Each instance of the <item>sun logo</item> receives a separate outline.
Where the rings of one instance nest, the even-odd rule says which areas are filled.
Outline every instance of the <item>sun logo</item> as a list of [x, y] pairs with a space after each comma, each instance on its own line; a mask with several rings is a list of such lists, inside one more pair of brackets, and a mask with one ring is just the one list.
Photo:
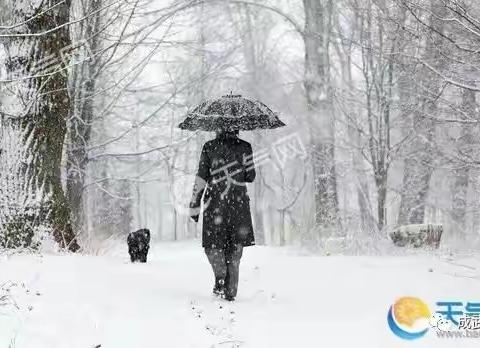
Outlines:
[[429, 321], [431, 317], [431, 313], [427, 304], [421, 300], [415, 297], [402, 297], [395, 302], [389, 309], [387, 318], [390, 329], [399, 337], [408, 340], [418, 339], [426, 334], [429, 328]]

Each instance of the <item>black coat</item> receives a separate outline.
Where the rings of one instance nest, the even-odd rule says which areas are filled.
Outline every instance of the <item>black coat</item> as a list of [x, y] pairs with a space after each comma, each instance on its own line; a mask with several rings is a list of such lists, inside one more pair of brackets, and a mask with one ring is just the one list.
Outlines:
[[191, 216], [196, 216], [199, 212], [200, 202], [203, 194], [203, 218], [202, 247], [207, 248], [225, 248], [234, 244], [240, 244], [244, 246], [255, 245], [250, 209], [249, 198], [245, 182], [254, 182], [255, 176], [252, 148], [249, 143], [236, 137], [220, 136], [204, 144], [202, 149], [196, 181], [190, 206], [192, 210]]

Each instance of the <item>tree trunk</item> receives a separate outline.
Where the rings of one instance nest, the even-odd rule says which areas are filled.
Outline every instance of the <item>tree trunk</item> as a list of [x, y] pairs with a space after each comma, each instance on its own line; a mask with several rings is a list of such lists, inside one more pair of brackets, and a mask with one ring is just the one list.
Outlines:
[[[441, 79], [424, 66], [419, 77], [419, 82], [423, 88], [418, 95], [431, 94], [425, 97], [420, 97], [419, 106], [412, 116], [411, 130], [415, 133], [410, 149], [410, 153], [405, 161], [404, 175], [401, 193], [401, 200], [399, 214], [397, 222], [399, 225], [424, 223], [425, 208], [431, 176], [433, 172], [433, 161], [435, 124], [432, 120], [423, 116], [423, 111], [428, 115], [435, 115], [437, 110], [436, 99], [441, 91]], [[423, 59], [441, 70], [445, 63], [437, 48], [440, 42], [434, 41], [433, 31], [428, 38]], [[430, 17], [430, 27], [438, 33], [443, 33], [443, 22], [438, 18], [442, 18], [446, 10], [439, 0], [431, 0], [430, 5], [432, 13]]]
[[376, 181], [377, 191], [377, 197], [378, 203], [377, 201], [378, 224], [378, 230], [381, 231], [386, 224], [386, 207], [387, 185], [387, 175], [381, 175], [379, 180]]
[[[451, 215], [454, 231], [464, 240], [467, 233], [466, 219], [467, 201], [467, 196], [469, 183], [470, 169], [468, 165], [464, 165], [454, 171], [454, 182], [452, 186], [452, 200]], [[471, 147], [474, 142], [472, 128], [473, 128], [470, 124], [462, 125], [460, 144], [460, 152], [467, 154], [471, 153]], [[466, 89], [462, 91], [462, 111], [469, 116], [475, 115], [476, 103], [476, 99], [475, 92]]]
[[[94, 57], [86, 57], [98, 49], [98, 32], [100, 20], [97, 14], [80, 23], [78, 43], [87, 46], [76, 49], [82, 51], [78, 58], [84, 62], [73, 67], [73, 75], [71, 80], [72, 112], [68, 123], [67, 159], [67, 174], [66, 195], [70, 205], [73, 230], [77, 236], [85, 229], [83, 201], [84, 188], [88, 158], [87, 148], [90, 142], [94, 109], [94, 97], [96, 89], [96, 66]], [[81, 8], [80, 15], [85, 15], [100, 8], [101, 0], [93, 0], [89, 6]]]
[[[37, 217], [42, 225], [51, 230], [56, 241], [64, 248], [74, 251], [79, 250], [70, 222], [70, 210], [62, 188], [61, 175], [61, 163], [66, 130], [66, 121], [69, 114], [70, 104], [67, 88], [67, 77], [63, 69], [69, 62], [65, 60], [61, 53], [71, 45], [68, 26], [54, 29], [69, 21], [70, 1], [38, 1], [31, 0], [28, 7], [24, 1], [14, 1], [13, 6], [13, 22], [21, 23], [32, 17], [32, 19], [16, 29], [15, 33], [20, 35], [53, 31], [39, 36], [20, 36], [7, 40], [6, 47], [8, 53], [7, 68], [12, 79], [20, 79], [13, 85], [20, 108], [12, 118], [27, 132], [27, 136], [32, 134], [34, 142], [30, 146], [34, 157], [30, 179], [44, 182], [47, 196], [43, 204], [45, 213]], [[52, 69], [56, 70], [46, 73], [45, 69]], [[55, 8], [50, 9], [55, 3], [59, 3]], [[46, 62], [52, 63], [46, 68]], [[24, 79], [29, 74], [30, 78]]]
[[[249, 87], [252, 92], [252, 96], [256, 98], [260, 98], [260, 91], [258, 90], [259, 82], [259, 70], [257, 64], [254, 33], [252, 21], [252, 15], [249, 6], [245, 5], [243, 7], [246, 18], [246, 35], [242, 35], [245, 60], [250, 82], [249, 83]], [[257, 177], [253, 185], [254, 192], [253, 209], [253, 221], [255, 229], [255, 233], [256, 243], [259, 245], [265, 245], [265, 239], [264, 212], [262, 211], [263, 187], [262, 172], [261, 168], [257, 168]], [[254, 132], [254, 144], [260, 147], [262, 143], [262, 135], [258, 132]]]
[[[480, 212], [479, 203], [477, 199], [472, 205], [473, 210], [472, 213], [471, 234], [475, 235], [480, 235]], [[480, 190], [480, 180], [478, 170], [470, 170], [470, 184], [475, 195], [475, 197], [478, 197]]]
[[469, 177], [469, 167], [465, 167], [460, 169], [455, 170], [454, 173], [455, 178], [452, 187], [452, 200], [451, 215], [453, 227], [452, 232], [464, 239], [466, 234], [466, 218], [467, 200], [467, 196]]
[[311, 116], [311, 146], [314, 176], [315, 198], [315, 221], [319, 227], [327, 229], [337, 229], [339, 226], [334, 143], [334, 123], [332, 99], [332, 94], [330, 86], [329, 57], [328, 53], [331, 10], [332, 0], [321, 1], [317, 0], [304, 0], [305, 24], [304, 36], [305, 54], [305, 87], [307, 103]]

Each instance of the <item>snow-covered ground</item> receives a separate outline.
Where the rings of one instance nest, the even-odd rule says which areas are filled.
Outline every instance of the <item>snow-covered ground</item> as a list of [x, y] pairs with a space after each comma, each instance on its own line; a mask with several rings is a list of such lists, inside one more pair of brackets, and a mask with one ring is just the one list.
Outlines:
[[480, 339], [440, 339], [432, 331], [418, 341], [404, 341], [392, 334], [386, 320], [388, 308], [396, 298], [408, 295], [417, 296], [431, 305], [440, 300], [480, 301], [480, 259], [476, 257], [448, 257], [423, 255], [386, 257], [309, 256], [287, 248], [254, 247], [245, 249], [242, 265], [238, 299], [235, 304], [213, 299], [210, 293], [213, 281], [209, 266], [198, 241], [156, 244], [152, 246], [148, 264], [130, 264], [124, 248], [114, 250], [103, 256], [59, 255], [33, 256], [29, 255], [3, 256], [0, 260], [0, 284], [8, 304], [0, 305], [0, 347], [33, 348], [123, 348], [254, 347], [259, 348], [276, 347], [389, 347], [479, 347]]

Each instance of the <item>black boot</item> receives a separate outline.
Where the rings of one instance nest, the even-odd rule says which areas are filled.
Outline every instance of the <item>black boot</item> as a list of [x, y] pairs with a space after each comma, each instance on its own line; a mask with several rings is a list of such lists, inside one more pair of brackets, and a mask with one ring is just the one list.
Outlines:
[[228, 301], [234, 301], [235, 299], [235, 297], [231, 295], [227, 294], [225, 294], [224, 297], [225, 300]]
[[215, 284], [213, 290], [213, 294], [216, 296], [222, 297], [224, 295], [225, 291], [225, 283], [224, 279], [216, 279]]

